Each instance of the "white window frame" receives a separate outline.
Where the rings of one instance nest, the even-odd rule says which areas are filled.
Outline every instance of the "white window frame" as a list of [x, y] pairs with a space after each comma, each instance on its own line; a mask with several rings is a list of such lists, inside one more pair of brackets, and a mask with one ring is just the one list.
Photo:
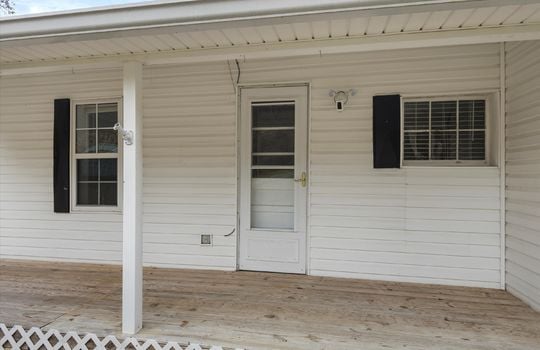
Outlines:
[[[121, 98], [100, 98], [97, 99], [73, 100], [71, 104], [70, 129], [70, 189], [71, 211], [76, 212], [90, 212], [94, 213], [99, 212], [122, 212], [123, 186], [123, 142], [120, 136], [117, 134], [118, 149], [117, 153], [98, 153], [76, 154], [76, 111], [77, 105], [92, 104], [97, 104], [117, 103], [117, 122], [122, 124], [123, 118], [123, 104]], [[99, 159], [116, 158], [117, 160], [117, 206], [101, 205], [77, 205], [77, 159]]]
[[[455, 167], [485, 167], [490, 166], [490, 151], [491, 153], [490, 140], [491, 120], [493, 117], [491, 109], [491, 98], [489, 94], [474, 95], [464, 94], [450, 94], [446, 95], [438, 95], [432, 96], [428, 95], [418, 96], [401, 96], [401, 115], [400, 119], [401, 139], [401, 152], [400, 158], [402, 167], [421, 167], [425, 166], [430, 167], [442, 166]], [[458, 101], [461, 100], [485, 100], [485, 155], [484, 160], [420, 160], [404, 160], [405, 135], [404, 122], [404, 107], [406, 102], [427, 102], [450, 101]], [[456, 124], [456, 133], [459, 135], [459, 123], [457, 119]], [[459, 147], [459, 138], [456, 139], [456, 147]], [[457, 148], [456, 157], [459, 157], [459, 148]], [[459, 114], [459, 107], [455, 112]], [[429, 117], [431, 122], [431, 110]]]

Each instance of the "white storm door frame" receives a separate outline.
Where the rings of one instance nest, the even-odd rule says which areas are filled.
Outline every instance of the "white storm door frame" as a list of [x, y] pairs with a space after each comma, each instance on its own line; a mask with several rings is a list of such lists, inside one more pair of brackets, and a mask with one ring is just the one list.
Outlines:
[[[300, 181], [294, 181], [294, 230], [251, 228], [251, 188], [252, 126], [251, 107], [253, 102], [262, 102], [267, 103], [289, 101], [294, 102], [295, 112], [294, 179], [300, 179], [304, 173], [308, 177], [308, 85], [296, 85], [294, 86], [242, 87], [240, 91], [240, 133], [239, 172], [240, 176], [239, 191], [239, 269], [246, 270], [305, 274], [307, 270], [306, 266], [307, 236], [307, 201], [309, 178], [304, 187]], [[291, 248], [291, 244], [297, 248], [295, 257], [290, 255], [280, 262], [277, 258], [254, 256], [252, 247], [257, 246], [257, 242], [268, 242], [267, 254], [272, 254], [272, 249], [276, 250], [280, 246], [286, 249]]]

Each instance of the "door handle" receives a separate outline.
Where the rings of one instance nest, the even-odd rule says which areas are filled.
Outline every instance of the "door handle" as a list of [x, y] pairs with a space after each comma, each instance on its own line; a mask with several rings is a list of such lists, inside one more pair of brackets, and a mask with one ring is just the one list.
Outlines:
[[301, 177], [298, 179], [294, 179], [295, 182], [301, 182], [299, 183], [303, 186], [301, 187], [306, 187], [307, 183], [307, 179], [306, 172], [302, 172]]

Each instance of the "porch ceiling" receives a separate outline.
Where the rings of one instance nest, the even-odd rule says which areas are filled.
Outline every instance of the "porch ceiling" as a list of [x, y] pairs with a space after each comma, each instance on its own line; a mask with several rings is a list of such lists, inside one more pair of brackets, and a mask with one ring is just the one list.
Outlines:
[[[325, 41], [383, 37], [422, 33], [457, 32], [474, 29], [517, 27], [530, 27], [538, 30], [540, 22], [540, 2], [522, 1], [480, 1], [434, 2], [427, 6], [425, 1], [421, 5], [404, 7], [386, 7], [375, 9], [341, 11], [334, 9], [330, 12], [295, 15], [264, 16], [256, 19], [238, 18], [202, 23], [191, 22], [162, 24], [151, 28], [113, 29], [109, 30], [69, 32], [66, 28], [60, 33], [47, 33], [40, 35], [0, 37], [0, 64], [6, 67], [29, 63], [60, 62], [69, 60], [132, 56], [158, 53], [179, 54], [221, 49], [233, 49], [237, 52], [254, 47], [262, 49], [269, 45], [277, 46], [297, 42], [312, 43], [316, 44]], [[41, 17], [23, 18], [1, 21], [0, 25], [8, 29], [16, 23], [22, 29], [25, 22], [29, 25]]]

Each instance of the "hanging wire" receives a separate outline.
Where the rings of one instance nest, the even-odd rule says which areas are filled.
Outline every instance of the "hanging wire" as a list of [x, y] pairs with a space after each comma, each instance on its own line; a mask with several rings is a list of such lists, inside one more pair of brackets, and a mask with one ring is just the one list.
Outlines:
[[237, 67], [237, 72], [236, 83], [234, 79], [230, 60], [227, 60], [227, 62], [229, 73], [231, 80], [232, 85], [235, 92], [236, 94], [237, 89], [237, 85], [239, 84], [241, 73], [241, 71], [238, 59], [235, 59], [236, 69]]
[[236, 84], [239, 84], [241, 73], [240, 67], [238, 59], [235, 59], [238, 74], [237, 75], [237, 79]]
[[237, 92], [236, 84], [235, 84], [231, 67], [230, 62], [231, 61], [227, 60], [227, 63], [230, 77], [232, 86], [235, 93]]

